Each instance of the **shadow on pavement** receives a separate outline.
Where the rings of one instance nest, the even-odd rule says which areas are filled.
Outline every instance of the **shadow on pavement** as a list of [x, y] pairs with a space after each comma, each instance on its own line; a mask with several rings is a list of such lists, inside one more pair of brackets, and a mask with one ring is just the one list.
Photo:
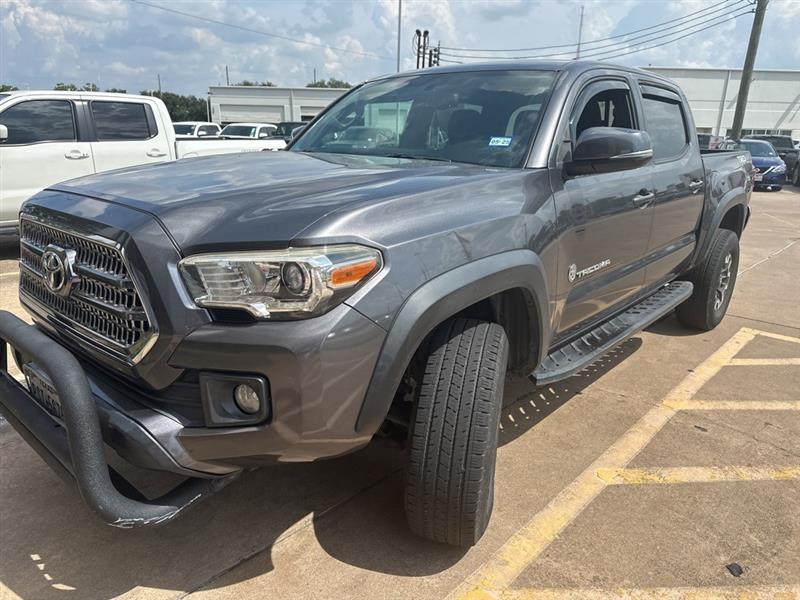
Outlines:
[[[276, 543], [312, 525], [317, 542], [335, 559], [368, 570], [410, 577], [437, 574], [458, 562], [467, 550], [430, 543], [410, 534], [403, 511], [403, 451], [390, 441], [376, 440], [365, 450], [335, 460], [264, 468], [250, 473], [174, 522], [157, 529], [121, 530], [102, 525], [82, 504], [75, 490], [65, 486], [16, 435], [7, 428], [0, 432], [0, 459], [3, 493], [0, 497], [0, 581], [21, 597], [48, 600], [62, 597], [69, 588], [81, 599], [107, 598], [125, 594], [141, 587], [160, 591], [155, 596], [172, 597], [203, 587], [215, 588], [262, 575], [273, 569], [272, 549]], [[500, 444], [506, 444], [527, 431], [641, 347], [641, 340], [633, 337], [586, 370], [558, 384], [536, 388], [525, 378], [508, 378]]]

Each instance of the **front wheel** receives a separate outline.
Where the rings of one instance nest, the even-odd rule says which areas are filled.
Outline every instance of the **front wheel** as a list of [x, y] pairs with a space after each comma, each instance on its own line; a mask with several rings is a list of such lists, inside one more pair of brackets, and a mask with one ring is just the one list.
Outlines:
[[692, 296], [677, 308], [677, 317], [683, 324], [696, 329], [707, 331], [715, 328], [722, 320], [727, 310], [736, 281], [739, 259], [739, 238], [733, 231], [719, 229], [714, 235], [705, 262], [699, 266], [691, 280], [695, 284]]
[[437, 542], [460, 546], [471, 546], [479, 540], [487, 527], [493, 506], [494, 477], [500, 413], [508, 354], [508, 342], [503, 328], [497, 324], [473, 319], [453, 318], [440, 325], [433, 333], [417, 397], [411, 428], [405, 482], [405, 509], [409, 526], [414, 533]]

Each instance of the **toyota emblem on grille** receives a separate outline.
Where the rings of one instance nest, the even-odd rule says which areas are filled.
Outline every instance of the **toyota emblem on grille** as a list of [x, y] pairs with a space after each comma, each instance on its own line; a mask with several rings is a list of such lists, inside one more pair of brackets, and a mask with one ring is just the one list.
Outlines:
[[76, 252], [70, 249], [64, 249], [58, 246], [50, 244], [43, 251], [41, 262], [43, 270], [43, 277], [48, 288], [53, 292], [62, 296], [67, 296], [70, 292], [72, 286], [78, 279], [73, 268]]

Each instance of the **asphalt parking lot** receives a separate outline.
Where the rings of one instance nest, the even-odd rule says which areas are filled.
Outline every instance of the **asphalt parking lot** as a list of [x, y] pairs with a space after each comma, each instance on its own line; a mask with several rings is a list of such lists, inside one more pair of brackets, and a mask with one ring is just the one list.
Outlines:
[[[622, 345], [585, 372], [559, 384], [538, 389], [522, 379], [508, 380], [497, 469], [494, 516], [485, 537], [472, 550], [454, 549], [418, 540], [407, 531], [402, 510], [402, 449], [379, 441], [363, 451], [334, 461], [283, 466], [250, 473], [175, 522], [156, 530], [118, 530], [102, 525], [6, 423], [0, 426], [0, 598], [52, 599], [59, 598], [423, 598], [476, 599], [693, 598], [800, 598], [800, 190], [790, 187], [778, 192], [753, 194], [754, 213], [743, 240], [739, 279], [728, 316], [716, 330], [702, 335], [685, 330], [670, 316]], [[22, 313], [16, 299], [16, 266], [13, 252], [7, 249], [0, 259], [0, 307]]]

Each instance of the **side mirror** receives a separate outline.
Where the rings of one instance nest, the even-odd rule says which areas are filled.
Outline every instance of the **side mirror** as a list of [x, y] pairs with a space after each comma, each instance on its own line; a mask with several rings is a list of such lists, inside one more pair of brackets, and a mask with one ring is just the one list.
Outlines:
[[307, 127], [304, 124], [303, 126], [299, 126], [293, 129], [290, 134], [290, 139], [293, 140]]
[[8, 137], [8, 130], [7, 126], [0, 124], [0, 143], [7, 141]]
[[588, 174], [613, 172], [634, 169], [646, 164], [653, 158], [653, 152], [650, 136], [646, 131], [608, 127], [592, 127], [582, 132], [577, 141], [572, 154], [572, 161], [565, 165], [566, 173], [571, 176]]
[[200, 131], [197, 133], [197, 137], [205, 137], [209, 135], [208, 132], [204, 131]]
[[270, 137], [272, 133], [268, 132], [262, 132], [260, 133], [259, 134], [259, 139], [266, 139]]

